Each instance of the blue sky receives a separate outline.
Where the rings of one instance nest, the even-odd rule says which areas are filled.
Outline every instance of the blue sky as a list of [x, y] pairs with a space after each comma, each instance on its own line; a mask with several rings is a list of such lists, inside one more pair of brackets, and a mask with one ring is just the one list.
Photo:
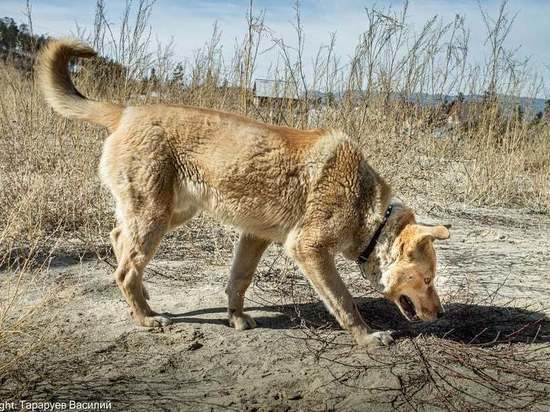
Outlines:
[[[191, 57], [196, 49], [201, 47], [210, 36], [214, 21], [218, 21], [222, 32], [222, 39], [226, 52], [230, 53], [236, 39], [243, 37], [245, 28], [244, 21], [248, 0], [233, 1], [209, 0], [156, 0], [151, 21], [154, 39], [166, 44], [173, 38], [174, 50], [177, 58]], [[326, 43], [331, 32], [336, 32], [338, 54], [344, 57], [351, 55], [360, 33], [366, 29], [366, 19], [363, 11], [365, 6], [377, 5], [384, 6], [392, 4], [399, 8], [401, 1], [339, 0], [302, 0], [303, 22], [306, 34], [306, 49], [311, 59], [319, 46]], [[518, 13], [507, 47], [520, 47], [519, 55], [531, 57], [533, 67], [548, 77], [550, 62], [550, 1], [540, 0], [509, 0], [510, 13]], [[93, 23], [95, 0], [31, 0], [35, 31], [56, 36], [76, 34], [76, 24], [89, 31]], [[439, 15], [446, 21], [452, 21], [456, 14], [464, 15], [471, 34], [471, 56], [481, 62], [486, 56], [484, 42], [486, 35], [477, 0], [410, 0], [409, 20], [414, 27], [420, 28], [425, 21], [434, 15]], [[295, 41], [291, 22], [293, 18], [292, 0], [255, 0], [256, 8], [265, 10], [265, 23], [278, 35], [291, 44]], [[0, 0], [0, 16], [11, 16], [20, 22], [24, 21], [25, 0]], [[105, 0], [110, 21], [115, 24], [119, 21], [125, 0]], [[501, 1], [481, 1], [481, 6], [494, 16]]]

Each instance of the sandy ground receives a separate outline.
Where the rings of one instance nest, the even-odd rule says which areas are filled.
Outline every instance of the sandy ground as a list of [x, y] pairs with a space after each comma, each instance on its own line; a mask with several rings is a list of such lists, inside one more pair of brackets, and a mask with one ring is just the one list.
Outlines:
[[[453, 224], [451, 241], [438, 244], [439, 264], [439, 285], [448, 314], [436, 323], [411, 325], [402, 320], [395, 308], [371, 291], [352, 263], [338, 263], [366, 319], [377, 328], [396, 330], [397, 343], [391, 347], [373, 350], [355, 347], [347, 333], [341, 330], [279, 247], [271, 246], [249, 291], [246, 305], [260, 326], [240, 333], [226, 326], [224, 289], [231, 255], [230, 247], [191, 241], [185, 228], [166, 241], [145, 275], [153, 309], [172, 313], [175, 323], [161, 330], [148, 330], [133, 326], [126, 306], [112, 278], [112, 257], [103, 262], [92, 256], [63, 255], [53, 260], [44, 278], [47, 286], [55, 287], [56, 295], [49, 310], [33, 317], [37, 329], [46, 326], [42, 345], [18, 368], [0, 380], [0, 401], [26, 399], [38, 401], [111, 400], [112, 410], [271, 410], [275, 411], [316, 410], [494, 410], [498, 408], [544, 410], [550, 409], [550, 304], [550, 217], [523, 211], [456, 207], [452, 209], [434, 208], [423, 216], [424, 222], [441, 221]], [[27, 303], [37, 300], [44, 289], [30, 287], [25, 297]]]

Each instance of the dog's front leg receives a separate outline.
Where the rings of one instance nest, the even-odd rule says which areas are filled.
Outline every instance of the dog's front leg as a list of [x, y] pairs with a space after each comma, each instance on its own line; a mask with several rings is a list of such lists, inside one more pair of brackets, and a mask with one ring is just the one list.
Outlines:
[[389, 345], [393, 340], [390, 332], [384, 331], [374, 332], [366, 325], [353, 301], [352, 296], [339, 275], [335, 266], [334, 258], [327, 249], [309, 246], [298, 243], [287, 248], [290, 254], [311, 283], [330, 311], [334, 315], [341, 326], [352, 334], [356, 342], [360, 345], [378, 346]]
[[244, 298], [245, 293], [251, 282], [257, 266], [263, 253], [270, 242], [246, 233], [241, 233], [239, 240], [235, 249], [234, 257], [231, 269], [231, 275], [226, 290], [228, 297], [228, 314], [229, 324], [239, 330], [249, 329], [255, 327], [256, 323], [253, 318], [243, 312]]

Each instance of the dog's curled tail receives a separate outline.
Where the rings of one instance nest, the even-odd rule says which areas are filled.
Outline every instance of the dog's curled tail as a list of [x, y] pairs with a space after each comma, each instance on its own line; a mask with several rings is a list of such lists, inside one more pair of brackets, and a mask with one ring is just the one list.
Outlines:
[[87, 121], [105, 126], [111, 131], [117, 128], [124, 108], [123, 106], [111, 103], [94, 101], [83, 96], [75, 87], [71, 79], [68, 68], [69, 60], [74, 57], [89, 58], [93, 57], [97, 54], [93, 49], [75, 40], [68, 39], [53, 40], [45, 45], [38, 56], [36, 65], [37, 83], [47, 102], [55, 111], [64, 116]]

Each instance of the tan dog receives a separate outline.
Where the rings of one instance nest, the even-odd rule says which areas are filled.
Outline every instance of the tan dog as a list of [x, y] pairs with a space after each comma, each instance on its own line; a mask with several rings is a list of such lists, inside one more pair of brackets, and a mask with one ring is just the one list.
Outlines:
[[338, 252], [351, 259], [361, 258], [361, 268], [369, 274], [374, 285], [396, 304], [409, 320], [431, 320], [439, 315], [441, 307], [434, 285], [436, 262], [432, 240], [449, 238], [448, 230], [443, 226], [429, 227], [416, 224], [413, 212], [400, 204], [393, 204], [388, 218], [384, 217], [390, 203], [391, 192], [388, 186], [367, 163], [363, 155], [354, 142], [341, 132], [320, 130], [304, 131], [260, 123], [238, 115], [211, 110], [173, 105], [156, 105], [129, 107], [87, 99], [75, 89], [67, 69], [70, 57], [94, 57], [94, 50], [73, 40], [52, 41], [44, 48], [38, 60], [38, 83], [48, 103], [60, 114], [106, 126], [111, 133], [105, 142], [100, 167], [101, 180], [111, 191], [116, 201], [118, 225], [110, 235], [118, 262], [116, 281], [130, 307], [136, 324], [149, 327], [165, 325], [170, 319], [154, 312], [147, 303], [148, 296], [143, 284], [143, 271], [155, 252], [164, 234], [187, 221], [200, 209], [216, 218], [241, 230], [227, 287], [229, 323], [237, 329], [254, 328], [255, 321], [243, 312], [244, 296], [262, 254], [270, 242], [280, 242], [298, 265], [342, 327], [350, 331], [359, 344], [389, 344], [392, 340], [390, 332], [372, 332], [363, 320], [335, 267], [334, 257]]

